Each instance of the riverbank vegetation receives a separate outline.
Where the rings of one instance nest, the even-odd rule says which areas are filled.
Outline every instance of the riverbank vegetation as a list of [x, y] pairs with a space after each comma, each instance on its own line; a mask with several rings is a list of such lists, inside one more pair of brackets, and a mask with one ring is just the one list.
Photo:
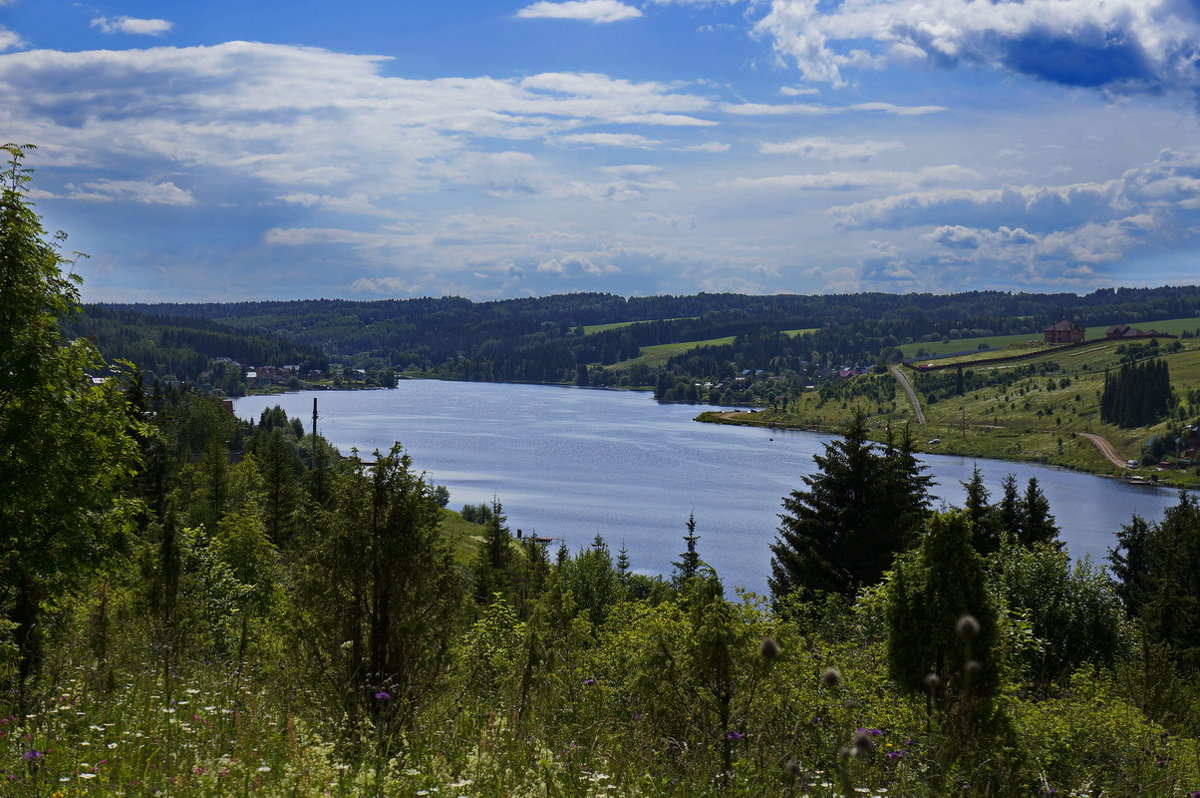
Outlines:
[[1186, 495], [1161, 519], [1116, 520], [1112, 578], [1089, 561], [1072, 565], [1059, 549], [1053, 515], [1036, 483], [1007, 482], [994, 502], [976, 474], [964, 509], [931, 509], [926, 478], [902, 429], [882, 448], [867, 441], [867, 415], [859, 413], [784, 502], [770, 597], [735, 592], [703, 561], [704, 518], [681, 519], [681, 555], [671, 574], [647, 575], [600, 536], [579, 552], [509, 532], [500, 500], [448, 514], [446, 492], [429, 483], [401, 447], [343, 457], [304, 423], [270, 407], [253, 424], [238, 421], [218, 398], [185, 386], [146, 387], [130, 366], [97, 383], [85, 375], [105, 366], [89, 340], [61, 340], [61, 322], [78, 309], [77, 280], [26, 199], [21, 149], [10, 148], [0, 196], [0, 783], [3, 794], [20, 798], [426, 796], [676, 796], [1187, 795], [1200, 788], [1200, 690], [1197, 686], [1200, 512]]
[[[1048, 463], [1109, 475], [1141, 474], [1147, 480], [1180, 486], [1200, 484], [1194, 452], [1200, 441], [1200, 393], [1194, 387], [1200, 377], [1200, 346], [1195, 339], [1152, 339], [1129, 342], [1099, 340], [1070, 350], [1041, 350], [1033, 357], [1003, 362], [988, 362], [996, 353], [980, 353], [971, 361], [953, 363], [948, 367], [926, 372], [905, 367], [904, 373], [916, 390], [927, 423], [915, 425], [914, 409], [893, 375], [882, 369], [828, 384], [752, 414], [704, 414], [701, 420], [783, 427], [837, 430], [857, 409], [868, 415], [875, 439], [882, 439], [886, 428], [913, 424], [914, 445], [918, 451]], [[1121, 467], [1109, 461], [1082, 433], [1098, 434], [1108, 440], [1128, 463]]]

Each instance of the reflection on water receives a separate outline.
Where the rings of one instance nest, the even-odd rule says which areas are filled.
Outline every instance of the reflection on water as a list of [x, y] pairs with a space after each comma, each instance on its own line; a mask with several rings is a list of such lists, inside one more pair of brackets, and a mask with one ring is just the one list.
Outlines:
[[[257, 418], [264, 408], [277, 405], [308, 423], [314, 396], [319, 402], [319, 431], [344, 452], [386, 450], [395, 440], [403, 443], [418, 468], [451, 490], [451, 507], [500, 498], [512, 528], [563, 540], [574, 552], [602, 534], [614, 551], [626, 545], [635, 570], [667, 574], [682, 550], [687, 515], [695, 511], [701, 556], [718, 570], [726, 584], [764, 592], [781, 499], [815, 469], [812, 458], [830, 438], [820, 434], [700, 424], [691, 421], [705, 406], [658, 404], [643, 393], [504, 384], [402, 381], [396, 391], [314, 392], [238, 399], [234, 408], [242, 418]], [[933, 492], [947, 505], [961, 505], [965, 494], [961, 486], [977, 464], [995, 500], [1005, 474], [1013, 473], [1021, 486], [1034, 475], [1043, 487], [1072, 556], [1103, 560], [1117, 530], [1135, 513], [1154, 520], [1177, 499], [1173, 491], [1136, 486], [1045, 466], [932, 455], [922, 458], [938, 483]]]

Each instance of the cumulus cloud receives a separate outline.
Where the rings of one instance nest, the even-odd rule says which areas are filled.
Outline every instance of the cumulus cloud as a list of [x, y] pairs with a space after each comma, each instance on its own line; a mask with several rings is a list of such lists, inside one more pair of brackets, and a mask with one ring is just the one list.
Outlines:
[[901, 142], [889, 141], [838, 141], [823, 137], [811, 137], [782, 142], [768, 142], [760, 145], [760, 151], [764, 154], [787, 154], [828, 161], [837, 160], [869, 160], [882, 153], [903, 148]]
[[16, 33], [0, 25], [0, 53], [12, 49], [17, 49], [25, 46], [26, 42]]
[[[1195, 89], [1200, 83], [1195, 64], [1200, 51], [1200, 6], [1189, 0], [1028, 0], [1021, 2], [977, 2], [973, 0], [847, 0], [833, 7], [810, 0], [771, 0], [768, 12], [755, 22], [753, 32], [768, 39], [779, 57], [794, 64], [809, 80], [841, 85], [846, 82], [842, 71], [848, 67], [876, 67], [889, 61], [919, 60], [945, 67], [962, 65], [991, 67], [1071, 86], [1100, 87], [1119, 92], [1156, 91], [1166, 88]], [[873, 51], [861, 50], [862, 42], [869, 42]]]
[[111, 17], [100, 16], [91, 20], [91, 27], [99, 28], [104, 34], [124, 34], [161, 36], [173, 29], [173, 23], [160, 19], [142, 19], [125, 16]]
[[1112, 180], [1051, 186], [1004, 186], [992, 189], [937, 189], [913, 192], [830, 208], [828, 212], [842, 229], [925, 229], [918, 242], [902, 251], [893, 245], [885, 252], [877, 246], [862, 257], [863, 275], [882, 281], [892, 268], [944, 276], [959, 273], [967, 282], [986, 270], [993, 281], [1005, 274], [1016, 284], [1093, 286], [1106, 280], [1100, 266], [1115, 263], [1133, 252], [1146, 252], [1174, 247], [1200, 232], [1200, 151], [1165, 151], [1152, 162], [1130, 169]]
[[639, 18], [644, 15], [641, 10], [615, 0], [570, 0], [566, 2], [536, 2], [519, 10], [516, 15], [520, 18], [545, 18], [587, 21], [597, 25]]

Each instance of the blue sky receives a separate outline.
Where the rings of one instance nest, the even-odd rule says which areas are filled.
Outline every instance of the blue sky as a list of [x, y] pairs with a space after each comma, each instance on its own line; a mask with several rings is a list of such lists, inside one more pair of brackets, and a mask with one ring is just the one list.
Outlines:
[[68, 231], [70, 248], [86, 252], [84, 297], [94, 301], [195, 301], [334, 296], [360, 299], [455, 294], [480, 299], [598, 290], [630, 295], [708, 291], [793, 292], [1013, 290], [1085, 292], [1101, 286], [1196, 283], [1200, 250], [1199, 0], [573, 0], [457, 2], [262, 0], [192, 2], [0, 0], [0, 140], [37, 144], [33, 196], [48, 228]]

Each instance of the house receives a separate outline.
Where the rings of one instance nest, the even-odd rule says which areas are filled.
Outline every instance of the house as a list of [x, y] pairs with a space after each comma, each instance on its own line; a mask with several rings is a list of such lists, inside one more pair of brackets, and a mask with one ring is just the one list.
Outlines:
[[1044, 339], [1045, 343], [1062, 344], [1082, 343], [1084, 339], [1086, 328], [1078, 322], [1064, 319], [1044, 328]]
[[1156, 330], [1143, 330], [1131, 327], [1125, 324], [1118, 324], [1109, 328], [1106, 333], [1106, 339], [1110, 340], [1128, 338], [1157, 337], [1174, 338], [1177, 336], [1160, 333]]

